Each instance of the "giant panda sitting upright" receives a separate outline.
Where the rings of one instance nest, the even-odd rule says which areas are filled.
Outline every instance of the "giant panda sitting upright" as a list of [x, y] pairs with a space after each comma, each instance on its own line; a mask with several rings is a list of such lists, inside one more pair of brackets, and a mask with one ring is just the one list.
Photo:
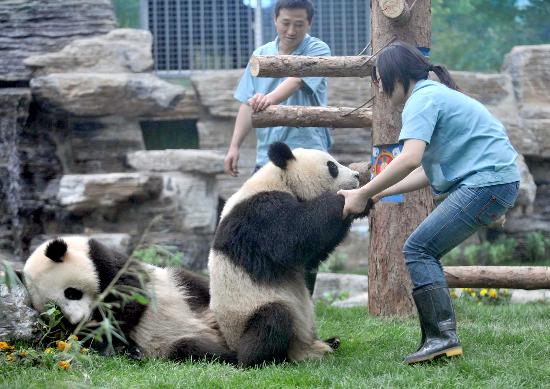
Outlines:
[[[145, 356], [182, 360], [190, 358], [201, 358], [218, 359], [229, 362], [235, 362], [234, 353], [229, 351], [212, 313], [208, 308], [210, 298], [207, 280], [182, 268], [165, 269], [136, 261], [131, 261], [128, 272], [122, 272], [115, 286], [123, 285], [141, 287], [139, 274], [144, 276], [144, 292], [154, 300], [149, 306], [131, 300], [120, 309], [112, 309], [123, 333], [132, 346], [134, 357]], [[92, 309], [97, 298], [108, 286], [128, 259], [93, 239], [81, 236], [71, 236], [43, 242], [28, 258], [23, 269], [23, 276], [34, 308], [42, 312], [46, 303], [53, 302], [59, 307], [65, 318], [74, 326], [82, 320], [101, 319], [98, 311]], [[110, 295], [104, 300], [110, 302], [121, 302], [117, 297]]]
[[318, 340], [315, 329], [313, 304], [305, 282], [305, 272], [317, 267], [343, 239], [349, 230], [352, 219], [342, 220], [344, 197], [336, 194], [339, 189], [353, 189], [359, 186], [359, 173], [340, 164], [330, 155], [322, 151], [306, 149], [291, 149], [284, 143], [278, 142], [271, 145], [268, 153], [270, 161], [247, 180], [237, 192], [229, 198], [223, 210], [209, 257], [211, 308], [229, 347], [237, 353], [238, 365], [251, 366], [267, 362], [297, 361], [319, 358], [332, 350], [330, 342]]

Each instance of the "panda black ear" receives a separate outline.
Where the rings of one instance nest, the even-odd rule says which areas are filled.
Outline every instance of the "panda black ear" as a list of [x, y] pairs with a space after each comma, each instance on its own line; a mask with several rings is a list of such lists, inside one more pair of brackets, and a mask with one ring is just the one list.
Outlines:
[[67, 251], [67, 244], [62, 238], [57, 238], [49, 243], [46, 248], [45, 253], [46, 257], [50, 259], [55, 262], [63, 262], [63, 257]]
[[288, 161], [296, 159], [292, 151], [288, 145], [282, 142], [275, 142], [270, 145], [268, 153], [269, 159], [278, 167], [284, 170], [287, 166]]

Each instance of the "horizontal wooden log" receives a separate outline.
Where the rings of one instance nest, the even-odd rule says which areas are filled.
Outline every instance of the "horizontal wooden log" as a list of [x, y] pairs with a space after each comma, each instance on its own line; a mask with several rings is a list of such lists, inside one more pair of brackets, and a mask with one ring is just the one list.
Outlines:
[[444, 271], [449, 287], [462, 287], [481, 288], [485, 287], [500, 288], [525, 289], [529, 290], [540, 289], [550, 289], [550, 267], [536, 266], [445, 266]]
[[250, 70], [252, 75], [258, 77], [365, 77], [370, 76], [372, 64], [371, 56], [327, 56], [323, 57], [311, 56], [285, 55], [271, 56], [253, 56], [250, 60]]
[[293, 106], [273, 105], [264, 110], [252, 114], [252, 123], [254, 128], [272, 127], [277, 126], [300, 127], [319, 127], [342, 128], [360, 128], [371, 127], [372, 121], [372, 113], [371, 109], [363, 108], [358, 109], [342, 107], [323, 107]]

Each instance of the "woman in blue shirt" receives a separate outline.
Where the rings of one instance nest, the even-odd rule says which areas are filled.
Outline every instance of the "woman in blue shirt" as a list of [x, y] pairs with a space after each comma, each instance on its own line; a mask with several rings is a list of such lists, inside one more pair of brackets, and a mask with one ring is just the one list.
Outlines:
[[[395, 42], [380, 52], [372, 73], [373, 83], [390, 98], [392, 105], [399, 106], [404, 103], [399, 141], [403, 143], [403, 151], [375, 179], [359, 189], [338, 192], [345, 196], [344, 217], [364, 211], [369, 197], [375, 203], [384, 196], [410, 192], [430, 185], [436, 194], [449, 194], [446, 198], [417, 228], [406, 241], [403, 251], [413, 286], [413, 296], [418, 311], [423, 339], [418, 350], [405, 358], [406, 364], [427, 361], [443, 355], [454, 356], [463, 353], [456, 331], [455, 317], [444, 274], [439, 259], [480, 228], [499, 220], [513, 205], [517, 196], [520, 177], [516, 162], [517, 153], [512, 146], [501, 123], [479, 102], [460, 92], [446, 69], [442, 66], [432, 64], [414, 47], [402, 42]], [[435, 72], [441, 82], [428, 80], [429, 71]]]

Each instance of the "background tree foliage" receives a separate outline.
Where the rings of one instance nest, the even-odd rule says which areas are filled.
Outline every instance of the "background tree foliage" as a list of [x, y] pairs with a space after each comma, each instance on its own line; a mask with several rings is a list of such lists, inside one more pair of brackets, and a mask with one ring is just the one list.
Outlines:
[[496, 71], [500, 69], [505, 55], [516, 45], [526, 45], [550, 43], [550, 0], [432, 0], [432, 60], [437, 63], [442, 63], [455, 70]]

